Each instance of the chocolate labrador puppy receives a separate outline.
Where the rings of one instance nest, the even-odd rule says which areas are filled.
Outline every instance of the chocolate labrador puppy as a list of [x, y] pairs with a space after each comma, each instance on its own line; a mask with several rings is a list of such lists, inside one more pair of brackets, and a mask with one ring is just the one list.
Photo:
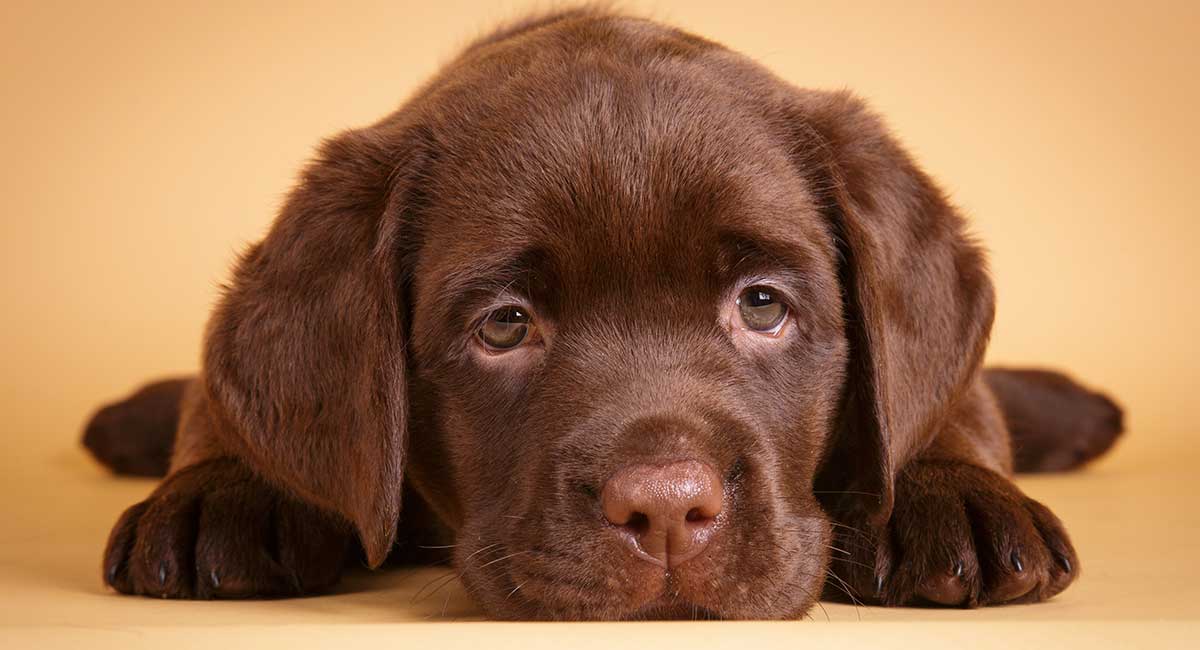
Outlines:
[[127, 510], [114, 527], [104, 558], [104, 580], [121, 593], [180, 598], [291, 596], [329, 589], [358, 548], [372, 568], [386, 560], [431, 561], [446, 547], [470, 594], [490, 616], [509, 619], [794, 618], [824, 594], [874, 603], [972, 606], [1045, 600], [1078, 576], [1079, 562], [1060, 520], [1010, 481], [1015, 470], [1069, 469], [1103, 452], [1121, 432], [1121, 411], [1108, 400], [1054, 373], [980, 370], [995, 305], [983, 251], [965, 232], [964, 220], [863, 103], [847, 93], [799, 90], [716, 43], [650, 22], [583, 8], [530, 19], [477, 40], [393, 115], [329, 140], [303, 174], [266, 238], [246, 251], [208, 325], [200, 376], [157, 384], [99, 413], [85, 434], [88, 447], [117, 470], [168, 475], [151, 497]]

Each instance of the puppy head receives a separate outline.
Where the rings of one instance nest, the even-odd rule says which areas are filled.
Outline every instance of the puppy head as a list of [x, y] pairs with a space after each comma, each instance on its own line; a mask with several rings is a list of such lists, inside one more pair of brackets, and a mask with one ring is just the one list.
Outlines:
[[399, 112], [372, 128], [340, 136], [308, 171], [265, 241], [247, 254], [210, 326], [205, 375], [219, 434], [269, 478], [355, 523], [372, 565], [381, 562], [394, 540], [402, 481], [408, 481], [457, 534], [456, 560], [469, 590], [491, 615], [510, 618], [787, 617], [803, 613], [821, 592], [829, 562], [832, 510], [867, 525], [888, 517], [893, 467], [933, 429], [977, 367], [990, 319], [991, 295], [979, 253], [962, 238], [960, 221], [874, 118], [848, 96], [795, 92], [744, 60], [701, 40], [634, 20], [575, 19], [473, 48]]

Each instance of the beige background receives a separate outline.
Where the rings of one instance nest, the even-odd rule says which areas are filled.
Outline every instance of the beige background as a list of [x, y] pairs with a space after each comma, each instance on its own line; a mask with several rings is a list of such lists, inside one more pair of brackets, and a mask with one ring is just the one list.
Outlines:
[[[99, 584], [98, 560], [103, 541], [119, 510], [149, 492], [149, 482], [110, 479], [81, 455], [75, 440], [90, 409], [152, 377], [195, 369], [204, 319], [237, 251], [262, 234], [301, 163], [322, 136], [371, 121], [391, 110], [471, 36], [538, 3], [464, 1], [352, 3], [7, 2], [0, 4], [0, 299], [0, 639], [151, 644], [172, 633], [205, 645], [217, 637], [333, 641], [347, 634], [367, 640], [426, 638], [465, 643], [483, 629], [489, 642], [556, 644], [560, 634], [596, 644], [637, 634], [626, 626], [426, 626], [405, 622], [475, 617], [454, 584], [415, 604], [413, 595], [438, 572], [350, 578], [346, 595], [267, 603], [165, 603], [111, 596]], [[973, 612], [829, 607], [812, 615], [828, 625], [664, 625], [638, 628], [671, 639], [826, 641], [971, 638], [1004, 646], [1018, 639], [1133, 640], [1148, 634], [1142, 622], [1156, 621], [1155, 640], [1189, 641], [1200, 609], [1198, 544], [1196, 400], [1200, 282], [1196, 191], [1200, 181], [1200, 3], [907, 2], [842, 3], [627, 2], [638, 13], [668, 20], [748, 54], [798, 85], [851, 88], [869, 98], [971, 218], [990, 251], [1000, 300], [990, 360], [1066, 368], [1115, 394], [1129, 409], [1130, 434], [1113, 456], [1080, 476], [1025, 480], [1025, 488], [1054, 506], [1071, 527], [1087, 568], [1081, 582], [1050, 604]], [[983, 624], [1003, 625], [1003, 633], [980, 635]]]

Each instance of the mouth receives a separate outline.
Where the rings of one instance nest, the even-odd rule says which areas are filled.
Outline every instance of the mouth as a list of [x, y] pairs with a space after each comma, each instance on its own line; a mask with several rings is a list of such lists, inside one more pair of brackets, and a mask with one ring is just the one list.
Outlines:
[[625, 617], [624, 620], [635, 621], [668, 620], [723, 620], [722, 616], [710, 609], [678, 597], [678, 593], [671, 595], [664, 591], [659, 597]]
[[617, 585], [617, 581], [609, 581], [605, 584], [593, 584], [588, 587], [559, 580], [551, 582], [536, 578], [521, 578], [522, 588], [515, 593], [516, 598], [506, 598], [506, 602], [516, 606], [518, 601], [524, 601], [524, 613], [517, 616], [523, 619], [533, 612], [536, 618], [575, 620], [640, 621], [667, 620], [721, 620], [725, 618], [708, 601], [703, 594], [687, 588], [683, 581], [671, 573], [665, 571], [648, 580], [641, 576], [632, 592], [627, 591], [629, 584]]
[[[826, 562], [816, 553], [779, 554], [765, 551], [748, 554], [730, 554], [721, 540], [720, 545], [677, 567], [666, 567], [634, 557], [628, 550], [615, 547], [577, 548], [567, 551], [536, 546], [520, 554], [496, 551], [497, 556], [462, 574], [468, 591], [493, 617], [514, 620], [636, 621], [778, 619], [798, 617], [814, 604], [823, 582], [814, 577], [825, 573]], [[741, 549], [760, 546], [754, 542], [736, 545]], [[791, 544], [765, 544], [773, 548], [791, 548]]]
[[505, 525], [503, 514], [474, 518], [461, 534], [463, 540], [485, 540], [484, 532], [505, 531], [504, 540], [493, 548], [468, 543], [458, 549], [468, 590], [491, 616], [512, 620], [575, 620], [602, 621], [770, 619], [790, 618], [807, 610], [823, 586], [830, 528], [826, 519], [808, 504], [794, 510], [774, 498], [752, 498], [756, 495], [777, 496], [762, 489], [753, 465], [735, 473], [725, 464], [672, 459], [628, 464], [612, 474], [603, 488], [583, 496], [578, 490], [563, 491], [569, 496], [552, 509], [514, 508], [521, 513], [520, 526]]
[[662, 572], [644, 583], [648, 588], [641, 591], [639, 601], [628, 602], [629, 611], [617, 614], [618, 620], [718, 620], [723, 618], [712, 605], [712, 598], [702, 589], [698, 590], [694, 580], [676, 570], [663, 568]]

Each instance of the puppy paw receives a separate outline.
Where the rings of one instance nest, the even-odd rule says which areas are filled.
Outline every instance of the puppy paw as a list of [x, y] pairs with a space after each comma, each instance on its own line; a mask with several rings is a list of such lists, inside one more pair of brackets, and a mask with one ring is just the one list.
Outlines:
[[251, 474], [240, 462], [230, 459], [218, 459], [184, 469], [168, 478], [148, 499], [129, 508], [118, 521], [110, 535], [104, 557], [103, 572], [105, 582], [119, 592], [166, 598], [202, 598], [286, 597], [321, 591], [337, 582], [346, 554], [350, 534], [340, 523], [302, 503], [286, 497]]
[[865, 601], [891, 605], [938, 605], [972, 607], [1008, 603], [1034, 602], [1048, 599], [1065, 589], [1079, 573], [1078, 558], [1060, 521], [1045, 506], [1025, 496], [1009, 479], [988, 470], [956, 462], [932, 461], [911, 463], [896, 479], [894, 509], [886, 531], [869, 535], [846, 528], [837, 545], [844, 555], [835, 552], [834, 570]]

